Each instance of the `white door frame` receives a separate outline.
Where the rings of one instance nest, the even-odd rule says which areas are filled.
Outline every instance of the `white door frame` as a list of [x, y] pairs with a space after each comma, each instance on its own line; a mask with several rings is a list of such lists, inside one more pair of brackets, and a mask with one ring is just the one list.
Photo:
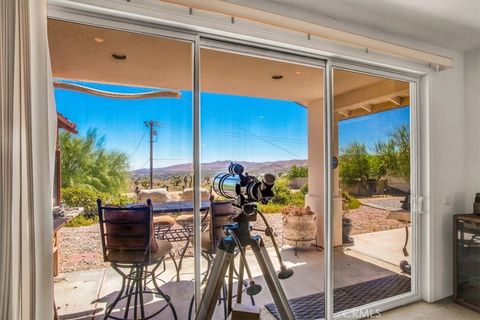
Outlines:
[[[421, 219], [423, 200], [421, 185], [420, 167], [421, 161], [420, 145], [421, 137], [420, 124], [421, 120], [420, 115], [420, 76], [376, 66], [369, 66], [339, 59], [329, 59], [327, 66], [327, 76], [333, 85], [332, 77], [334, 70], [343, 70], [396, 80], [408, 82], [410, 90], [410, 158], [411, 176], [410, 180], [411, 190], [411, 253], [412, 259], [411, 292], [384, 299], [354, 309], [340, 312], [333, 315], [333, 319], [359, 319], [368, 316], [374, 316], [386, 310], [413, 302], [421, 299], [421, 290], [420, 285], [422, 264], [421, 236]], [[329, 236], [328, 243], [333, 243], [333, 233], [326, 230], [333, 230], [333, 220], [331, 216], [325, 221], [326, 227], [325, 233]], [[325, 119], [327, 119], [327, 126], [328, 134], [332, 137], [333, 112], [325, 113]], [[326, 193], [325, 197], [330, 200], [325, 204], [328, 214], [333, 215], [332, 193]], [[332, 138], [325, 141], [327, 157], [325, 161], [332, 159]], [[326, 295], [326, 315], [328, 311], [333, 312], [333, 294], [330, 300]], [[334, 269], [333, 264], [326, 279], [333, 288]], [[333, 110], [333, 101], [327, 99], [326, 109]], [[333, 260], [332, 253], [326, 250], [326, 259]], [[331, 163], [326, 168], [326, 175], [331, 176]], [[331, 187], [332, 181], [328, 180], [325, 183]], [[333, 97], [333, 93], [331, 92], [327, 97]], [[332, 87], [327, 89], [332, 91]]]

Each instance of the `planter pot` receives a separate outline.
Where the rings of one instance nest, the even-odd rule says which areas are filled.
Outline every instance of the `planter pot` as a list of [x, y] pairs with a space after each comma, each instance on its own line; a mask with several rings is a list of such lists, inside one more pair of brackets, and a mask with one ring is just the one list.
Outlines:
[[296, 216], [290, 215], [283, 215], [283, 240], [284, 244], [286, 244], [297, 247], [309, 247], [315, 239], [316, 233], [316, 214], [311, 214], [307, 215]]
[[354, 244], [354, 239], [350, 236], [352, 229], [352, 220], [349, 218], [342, 218], [342, 242], [344, 246], [353, 246]]

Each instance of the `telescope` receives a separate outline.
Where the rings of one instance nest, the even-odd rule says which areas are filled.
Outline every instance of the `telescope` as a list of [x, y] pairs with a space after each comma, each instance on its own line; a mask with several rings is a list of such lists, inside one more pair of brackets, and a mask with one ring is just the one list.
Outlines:
[[[213, 264], [194, 320], [211, 320], [213, 315], [221, 289], [228, 271], [228, 309], [231, 313], [232, 300], [233, 272], [235, 268], [235, 258], [236, 254], [240, 255], [237, 284], [237, 303], [241, 303], [244, 283], [244, 271], [246, 271], [248, 279], [248, 288], [244, 291], [252, 297], [262, 291], [262, 287], [255, 282], [245, 255], [247, 247], [251, 248], [282, 319], [295, 320], [294, 316], [279, 280], [291, 277], [295, 272], [286, 266], [283, 261], [274, 236], [273, 231], [263, 213], [257, 209], [257, 202], [268, 203], [274, 195], [272, 188], [275, 182], [275, 175], [266, 173], [261, 180], [244, 172], [244, 167], [237, 163], [231, 163], [227, 172], [218, 174], [213, 181], [213, 188], [216, 193], [228, 199], [236, 199], [235, 205], [241, 209], [233, 219], [234, 223], [223, 225], [222, 228], [225, 232], [225, 236], [220, 239]], [[277, 275], [261, 236], [250, 234], [253, 229], [249, 222], [256, 220], [257, 214], [262, 218], [266, 227], [265, 234], [270, 237], [280, 265], [280, 270]]]
[[263, 176], [262, 180], [257, 179], [257, 178], [246, 173], [244, 175], [244, 167], [237, 163], [231, 163], [228, 169], [228, 173], [221, 173], [216, 176], [213, 181], [213, 188], [216, 193], [228, 199], [237, 199], [237, 206], [242, 206], [248, 203], [260, 202], [264, 204], [268, 203], [274, 195], [272, 189], [275, 182], [275, 175], [267, 173]]

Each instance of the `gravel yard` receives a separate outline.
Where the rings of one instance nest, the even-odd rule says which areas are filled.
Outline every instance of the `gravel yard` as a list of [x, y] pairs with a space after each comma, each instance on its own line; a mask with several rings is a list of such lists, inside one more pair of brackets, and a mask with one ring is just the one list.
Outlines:
[[396, 220], [386, 219], [386, 218], [390, 211], [370, 207], [362, 205], [357, 209], [352, 209], [344, 216], [352, 219], [353, 226], [351, 235], [394, 229], [399, 228], [403, 228], [405, 225], [401, 223]]
[[[96, 223], [95, 225], [84, 227], [66, 228], [60, 229], [60, 271], [61, 273], [102, 268], [110, 265], [103, 261], [99, 227]], [[358, 234], [405, 227], [404, 225], [394, 220], [385, 219], [389, 211], [362, 205], [359, 209], [350, 210], [346, 217], [353, 219], [353, 227], [352, 234]], [[277, 243], [281, 246], [282, 222], [282, 218], [281, 214], [265, 214], [271, 226], [275, 231]], [[258, 229], [264, 229], [265, 225], [259, 216], [253, 224]], [[173, 243], [175, 251], [186, 242], [178, 242]], [[267, 246], [271, 246], [271, 241], [268, 237], [262, 236]], [[191, 255], [193, 250], [190, 247], [186, 254]]]
[[[60, 248], [61, 252], [60, 257], [60, 273], [64, 273], [83, 270], [97, 269], [109, 266], [109, 263], [104, 263], [101, 243], [99, 226], [97, 224], [83, 227], [62, 228], [59, 233], [61, 243]], [[280, 244], [281, 240], [282, 220], [281, 214], [267, 214], [266, 216], [272, 228], [275, 230], [277, 242]], [[186, 243], [183, 241], [181, 242], [173, 242], [174, 252], [177, 252]], [[253, 223], [257, 229], [264, 229], [265, 225], [259, 216], [257, 222]], [[262, 236], [267, 246], [272, 245], [269, 237]], [[186, 254], [191, 256], [194, 250], [190, 244]]]
[[361, 198], [357, 199], [363, 204], [367, 205], [381, 209], [390, 210], [394, 211], [401, 210], [402, 201], [403, 201], [405, 197], [392, 197], [388, 196], [390, 197], [377, 197]]

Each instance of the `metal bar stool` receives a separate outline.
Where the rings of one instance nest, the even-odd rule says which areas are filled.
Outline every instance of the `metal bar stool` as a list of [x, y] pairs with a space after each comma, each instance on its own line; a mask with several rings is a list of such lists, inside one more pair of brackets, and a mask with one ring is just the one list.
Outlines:
[[[112, 267], [122, 278], [121, 288], [116, 298], [106, 309], [104, 319], [140, 319], [144, 320], [153, 318], [161, 312], [169, 308], [174, 320], [178, 319], [170, 297], [161, 290], [157, 282], [157, 270], [167, 255], [171, 255], [172, 246], [168, 241], [155, 239], [153, 228], [153, 214], [151, 201], [147, 199], [147, 205], [130, 208], [111, 206], [102, 206], [101, 200], [97, 200], [104, 262], [110, 262]], [[166, 303], [147, 316], [144, 303], [144, 294], [159, 295]], [[122, 317], [111, 315], [118, 303], [123, 300], [127, 301]], [[149, 290], [146, 285], [153, 282], [153, 289]], [[148, 270], [149, 266], [153, 266], [152, 270]]]

